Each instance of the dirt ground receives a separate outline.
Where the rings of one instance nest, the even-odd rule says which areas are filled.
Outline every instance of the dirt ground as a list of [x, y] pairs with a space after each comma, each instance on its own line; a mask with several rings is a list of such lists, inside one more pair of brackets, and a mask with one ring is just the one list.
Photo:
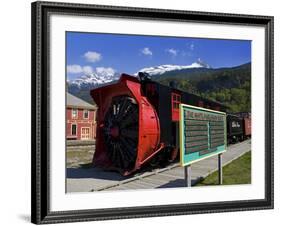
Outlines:
[[75, 148], [71, 147], [70, 149], [68, 146], [66, 155], [67, 161], [67, 168], [80, 168], [78, 167], [86, 168], [91, 166], [92, 161], [95, 149], [93, 148], [86, 147], [82, 148]]

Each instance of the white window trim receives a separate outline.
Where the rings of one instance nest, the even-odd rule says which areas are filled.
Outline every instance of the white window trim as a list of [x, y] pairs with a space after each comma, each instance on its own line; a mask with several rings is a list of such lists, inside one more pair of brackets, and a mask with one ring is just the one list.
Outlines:
[[[89, 119], [90, 111], [88, 109], [84, 109], [83, 112], [83, 119]], [[88, 117], [85, 117], [85, 113], [87, 110], [88, 114]]]
[[84, 138], [82, 138], [83, 133], [82, 132], [83, 129], [89, 129], [89, 138], [87, 139], [91, 140], [91, 127], [81, 127], [81, 132], [80, 130], [81, 134], [80, 139], [83, 140], [88, 140]]
[[[72, 120], [73, 119], [77, 119], [78, 117], [78, 109], [76, 108], [72, 108], [71, 115]], [[73, 116], [73, 112], [76, 111], [77, 113], [76, 112], [76, 117]]]
[[[69, 135], [73, 136], [77, 137], [77, 133], [78, 128], [77, 123], [71, 123], [71, 134]], [[72, 130], [72, 126], [75, 125], [76, 127], [76, 134], [74, 135], [73, 135]]]

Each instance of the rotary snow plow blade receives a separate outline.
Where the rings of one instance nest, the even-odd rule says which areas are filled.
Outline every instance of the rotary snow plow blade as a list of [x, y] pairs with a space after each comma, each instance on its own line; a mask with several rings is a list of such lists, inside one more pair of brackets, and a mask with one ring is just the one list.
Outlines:
[[142, 96], [140, 81], [135, 77], [122, 74], [118, 82], [113, 84], [106, 85], [92, 90], [91, 95], [98, 106], [97, 119], [96, 149], [93, 159], [93, 165], [110, 170], [117, 170], [123, 175], [128, 175], [134, 172], [147, 162], [159, 151], [160, 129], [159, 120], [156, 111], [143, 94]]

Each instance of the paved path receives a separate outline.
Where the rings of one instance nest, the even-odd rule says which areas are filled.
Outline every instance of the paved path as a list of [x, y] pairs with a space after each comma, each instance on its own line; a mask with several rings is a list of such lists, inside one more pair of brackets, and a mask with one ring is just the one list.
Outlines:
[[[84, 192], [106, 190], [119, 190], [136, 189], [159, 188], [163, 188], [180, 187], [184, 186], [184, 169], [177, 164], [173, 164], [166, 168], [152, 171], [153, 172], [146, 172], [130, 177], [124, 177], [117, 173], [113, 172], [107, 172], [97, 168], [86, 169], [74, 168], [67, 168], [67, 192]], [[217, 170], [217, 155], [206, 159], [194, 164], [191, 166], [192, 182], [193, 184], [201, 178], [205, 177], [211, 173]], [[223, 155], [223, 165], [225, 165], [232, 161], [251, 149], [251, 139], [243, 142], [229, 146], [227, 150]]]

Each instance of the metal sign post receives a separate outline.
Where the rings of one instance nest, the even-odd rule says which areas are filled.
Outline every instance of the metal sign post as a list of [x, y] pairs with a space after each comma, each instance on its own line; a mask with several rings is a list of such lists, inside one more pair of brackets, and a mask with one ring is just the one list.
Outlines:
[[185, 181], [186, 188], [187, 187], [191, 187], [191, 165], [187, 165], [185, 166], [184, 167]]
[[218, 177], [219, 185], [222, 185], [223, 183], [223, 176], [222, 161], [222, 153], [221, 153], [219, 154], [218, 155]]

